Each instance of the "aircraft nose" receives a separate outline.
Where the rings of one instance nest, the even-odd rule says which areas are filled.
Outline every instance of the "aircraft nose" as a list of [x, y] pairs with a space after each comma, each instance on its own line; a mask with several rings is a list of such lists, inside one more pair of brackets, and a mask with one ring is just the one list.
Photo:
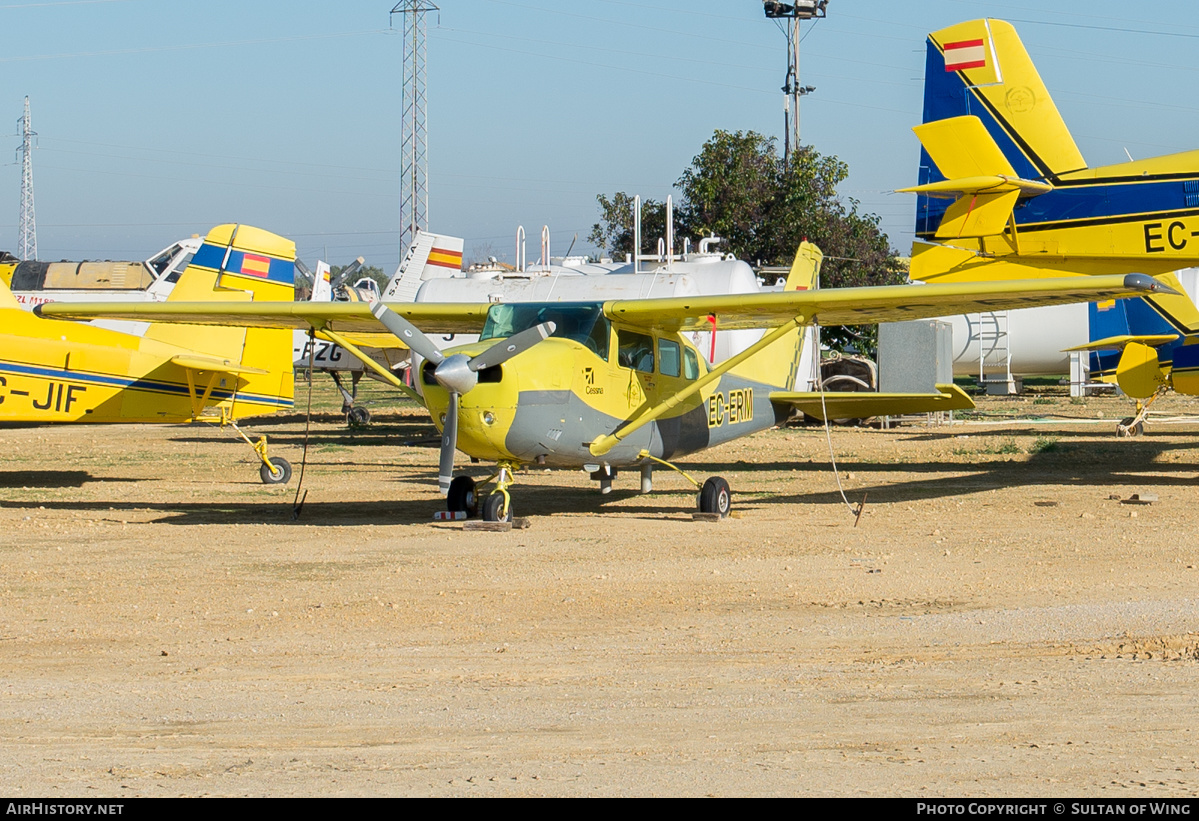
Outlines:
[[434, 370], [433, 375], [437, 382], [450, 391], [465, 394], [475, 387], [478, 382], [478, 375], [470, 366], [470, 358], [463, 354], [453, 354], [442, 361]]

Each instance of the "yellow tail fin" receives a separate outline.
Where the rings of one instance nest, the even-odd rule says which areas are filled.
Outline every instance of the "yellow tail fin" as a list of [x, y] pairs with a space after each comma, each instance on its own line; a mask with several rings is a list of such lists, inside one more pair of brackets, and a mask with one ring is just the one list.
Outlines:
[[[294, 301], [295, 245], [288, 239], [248, 225], [225, 224], [212, 229], [175, 286], [168, 301], [203, 302]], [[145, 337], [236, 363], [248, 370], [259, 370], [265, 373], [247, 373], [239, 378], [239, 397], [231, 412], [237, 416], [277, 409], [281, 398], [289, 405], [294, 393], [292, 366], [292, 331], [255, 328], [249, 329], [179, 325], [155, 324], [147, 332]], [[261, 406], [255, 407], [254, 396], [265, 400]]]
[[785, 291], [806, 290], [812, 290], [819, 288], [819, 273], [823, 257], [821, 250], [815, 245], [805, 240], [800, 243], [784, 286]]
[[[732, 374], [789, 391], [794, 389], [797, 370], [800, 364], [804, 341], [810, 337], [804, 327], [786, 334], [766, 348], [732, 370]], [[785, 291], [808, 290], [819, 288], [819, 275], [823, 254], [815, 244], [805, 241], [800, 244], [784, 286]]]
[[[925, 122], [968, 114], [980, 116], [989, 129], [995, 127], [1008, 138], [1001, 146], [1017, 173], [1026, 177], [1052, 177], [1086, 168], [1086, 164], [1048, 91], [1013, 26], [1003, 20], [979, 19], [958, 24], [930, 34], [925, 93]], [[1038, 171], [1034, 174], [1027, 173], [1025, 167], [1030, 164]]]

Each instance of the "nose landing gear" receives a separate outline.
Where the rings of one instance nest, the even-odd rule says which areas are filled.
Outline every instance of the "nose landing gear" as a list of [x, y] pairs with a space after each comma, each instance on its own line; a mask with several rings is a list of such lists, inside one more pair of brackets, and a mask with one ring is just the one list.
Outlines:
[[[492, 522], [511, 522], [513, 518], [513, 509], [509, 489], [514, 482], [514, 475], [519, 465], [511, 462], [500, 462], [495, 474], [479, 482], [468, 476], [458, 476], [451, 481], [447, 497], [447, 510], [451, 513], [466, 513], [469, 519], [479, 515], [481, 498], [482, 520]], [[482, 497], [478, 489], [494, 481], [496, 486], [488, 496]]]

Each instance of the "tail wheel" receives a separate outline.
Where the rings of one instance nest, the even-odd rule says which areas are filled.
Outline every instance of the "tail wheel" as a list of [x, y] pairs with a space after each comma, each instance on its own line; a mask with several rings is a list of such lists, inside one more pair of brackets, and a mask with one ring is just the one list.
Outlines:
[[472, 477], [466, 476], [460, 476], [453, 479], [449, 486], [447, 497], [447, 511], [452, 512], [465, 512], [471, 517], [478, 515], [479, 502], [476, 493], [476, 484]]
[[1117, 435], [1124, 437], [1133, 437], [1141, 435], [1144, 432], [1143, 421], [1132, 424], [1135, 417], [1128, 417], [1123, 419], [1117, 427]]
[[699, 494], [698, 506], [701, 513], [717, 513], [723, 518], [728, 516], [731, 506], [731, 492], [727, 481], [721, 477], [713, 477], [706, 480]]
[[292, 466], [288, 461], [280, 457], [270, 457], [268, 460], [269, 464], [263, 463], [260, 468], [260, 479], [265, 484], [286, 484], [292, 476]]
[[491, 522], [512, 522], [512, 507], [503, 493], [495, 492], [487, 497], [483, 505], [483, 520]]
[[364, 427], [370, 424], [371, 420], [371, 414], [368, 408], [356, 406], [348, 410], [346, 416], [348, 426], [352, 428]]

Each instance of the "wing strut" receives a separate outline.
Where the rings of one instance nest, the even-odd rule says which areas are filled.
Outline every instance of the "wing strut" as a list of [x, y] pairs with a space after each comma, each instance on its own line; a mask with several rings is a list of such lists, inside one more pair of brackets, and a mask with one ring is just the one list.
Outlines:
[[590, 443], [589, 450], [593, 456], [603, 456], [630, 434], [658, 418], [684, 400], [718, 379], [730, 370], [792, 331], [807, 324], [807, 317], [801, 314], [764, 335], [761, 339], [737, 355], [725, 361], [682, 390], [673, 394], [657, 405], [649, 408], [619, 426], [612, 434], [600, 436]]
[[383, 379], [398, 389], [406, 396], [416, 402], [423, 405], [423, 400], [416, 391], [408, 386], [391, 372], [355, 346], [342, 336], [327, 327], [320, 328], [320, 332], [359, 360]]

